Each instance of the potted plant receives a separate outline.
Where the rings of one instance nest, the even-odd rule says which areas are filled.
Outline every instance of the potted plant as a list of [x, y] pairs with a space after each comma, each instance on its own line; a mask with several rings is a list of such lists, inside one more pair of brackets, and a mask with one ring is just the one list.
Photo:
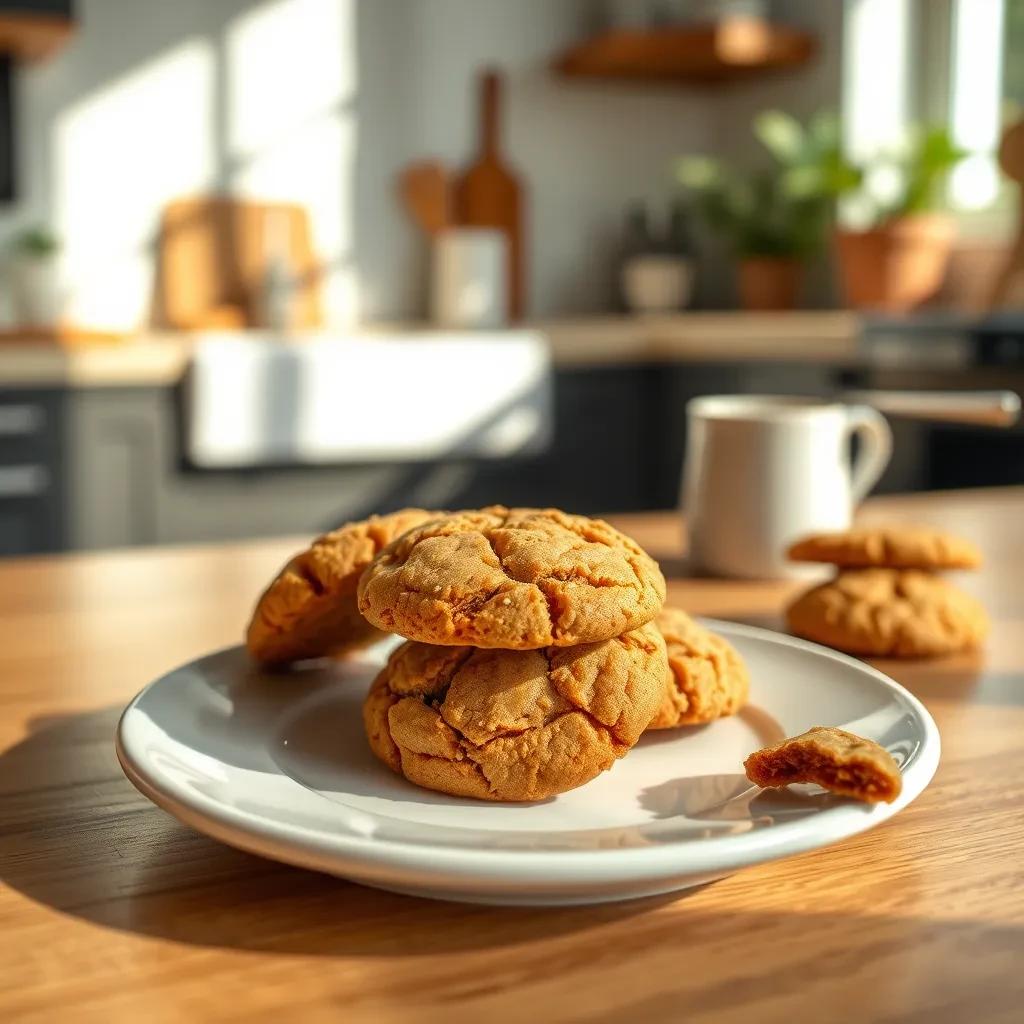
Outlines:
[[905, 145], [895, 152], [879, 154], [859, 167], [851, 165], [850, 186], [838, 190], [843, 225], [836, 229], [835, 242], [840, 282], [848, 305], [902, 313], [915, 308], [936, 294], [945, 276], [956, 235], [952, 218], [941, 210], [943, 187], [950, 171], [965, 154], [953, 144], [945, 127], [934, 126], [913, 128]]
[[57, 263], [60, 246], [54, 234], [42, 226], [24, 230], [13, 238], [10, 253], [10, 266], [14, 307], [20, 326], [35, 328], [49, 328], [56, 324], [61, 314], [61, 300]]
[[823, 115], [813, 119], [806, 128], [795, 119], [778, 111], [768, 111], [755, 118], [753, 132], [763, 145], [769, 164], [745, 175], [709, 157], [685, 157], [678, 162], [678, 178], [693, 194], [699, 210], [710, 227], [724, 234], [738, 259], [739, 294], [743, 308], [754, 310], [781, 310], [795, 307], [806, 261], [823, 242], [833, 197], [840, 185], [832, 175], [853, 173], [838, 160], [838, 128], [834, 119]]

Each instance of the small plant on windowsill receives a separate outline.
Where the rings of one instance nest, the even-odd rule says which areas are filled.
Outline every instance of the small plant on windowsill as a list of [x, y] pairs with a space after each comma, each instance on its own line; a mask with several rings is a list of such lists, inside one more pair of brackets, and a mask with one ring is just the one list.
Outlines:
[[837, 190], [842, 225], [836, 229], [835, 240], [839, 274], [847, 303], [857, 308], [873, 308], [893, 312], [907, 312], [933, 297], [943, 283], [955, 239], [955, 222], [944, 210], [945, 186], [950, 172], [966, 154], [954, 144], [943, 126], [914, 126], [903, 145], [851, 167], [860, 179], [854, 186]]
[[56, 236], [46, 228], [41, 226], [37, 226], [26, 229], [15, 235], [11, 246], [12, 252], [23, 258], [40, 260], [54, 258], [60, 249], [60, 244]]
[[9, 261], [14, 307], [20, 326], [37, 329], [52, 328], [60, 318], [62, 301], [57, 262], [60, 250], [60, 243], [56, 236], [45, 227], [37, 226], [25, 230], [13, 237], [9, 249]]
[[860, 184], [859, 172], [841, 159], [838, 122], [830, 115], [818, 115], [806, 125], [779, 111], [766, 111], [755, 119], [752, 132], [763, 145], [766, 166], [746, 175], [708, 157], [686, 157], [678, 160], [678, 179], [691, 193], [708, 226], [726, 238], [738, 261], [740, 298], [746, 309], [789, 309], [795, 307], [806, 260], [822, 247], [837, 194]]

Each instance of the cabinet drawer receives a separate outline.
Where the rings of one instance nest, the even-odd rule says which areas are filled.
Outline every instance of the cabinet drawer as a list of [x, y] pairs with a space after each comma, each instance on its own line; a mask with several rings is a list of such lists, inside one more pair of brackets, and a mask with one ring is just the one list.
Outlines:
[[39, 436], [45, 431], [48, 419], [46, 408], [39, 402], [30, 401], [19, 403], [0, 403], [0, 439], [34, 437]]
[[51, 403], [42, 398], [30, 397], [16, 398], [7, 393], [0, 401], [0, 465], [36, 461], [47, 462], [59, 442], [56, 410]]
[[0, 503], [10, 499], [39, 498], [46, 496], [50, 490], [50, 475], [47, 467], [37, 464], [0, 465]]

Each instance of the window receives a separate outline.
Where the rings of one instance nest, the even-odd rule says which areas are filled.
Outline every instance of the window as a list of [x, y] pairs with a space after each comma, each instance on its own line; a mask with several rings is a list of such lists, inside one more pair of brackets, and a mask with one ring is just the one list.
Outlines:
[[891, 149], [914, 121], [946, 122], [954, 141], [970, 154], [950, 175], [949, 202], [971, 233], [990, 235], [1007, 232], [1007, 210], [1011, 192], [1000, 177], [996, 156], [1003, 125], [1024, 115], [1024, 0], [851, 0], [844, 8], [843, 122], [845, 147], [851, 156], [862, 158]]
[[996, 201], [999, 191], [999, 173], [995, 157], [1001, 133], [1004, 0], [955, 0], [952, 11], [951, 59], [948, 121], [954, 142], [970, 154], [954, 169], [950, 182], [950, 199], [955, 208], [969, 210], [985, 209]]

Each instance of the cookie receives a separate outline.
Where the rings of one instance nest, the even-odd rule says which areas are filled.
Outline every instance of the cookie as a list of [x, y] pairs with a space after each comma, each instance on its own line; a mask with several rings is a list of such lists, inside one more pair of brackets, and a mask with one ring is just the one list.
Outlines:
[[835, 579], [812, 589], [797, 598], [786, 611], [789, 629], [798, 635], [853, 654], [908, 657], [940, 655], [972, 648], [980, 644], [988, 631], [988, 617], [979, 602], [943, 578], [919, 571], [875, 568], [840, 572]]
[[792, 561], [829, 563], [844, 568], [888, 567], [935, 570], [977, 568], [982, 562], [980, 550], [971, 542], [940, 530], [924, 526], [893, 525], [856, 527], [846, 531], [816, 534], [800, 539], [789, 548], [788, 556]]
[[410, 531], [375, 558], [359, 581], [359, 610], [375, 626], [424, 643], [519, 650], [605, 641], [649, 622], [663, 606], [666, 583], [657, 565], [638, 545], [603, 521], [553, 510], [495, 508], [458, 513]]
[[437, 517], [439, 513], [415, 509], [405, 510], [348, 524], [315, 540], [312, 545], [289, 561], [258, 600], [247, 630], [246, 642], [252, 656], [263, 663], [282, 663], [343, 653], [372, 641], [381, 635], [359, 613], [356, 600], [356, 588], [361, 573], [380, 550], [408, 529]]
[[684, 725], [704, 723], [733, 714], [745, 705], [749, 690], [749, 678], [745, 664], [735, 648], [724, 639], [693, 621], [688, 614], [676, 608], [663, 608], [655, 621], [666, 643], [669, 668], [665, 690], [658, 710], [648, 729], [664, 729]]
[[579, 786], [606, 770], [632, 748], [652, 718], [662, 697], [667, 666], [664, 642], [653, 623], [610, 640], [573, 647], [515, 651], [406, 643], [396, 650], [374, 682], [364, 704], [364, 724], [371, 748], [382, 761], [417, 785], [453, 795], [499, 801], [538, 801]]
[[836, 793], [866, 802], [893, 802], [903, 789], [899, 767], [887, 751], [875, 742], [839, 729], [818, 726], [800, 735], [752, 753], [744, 763], [747, 778], [756, 785], [765, 788], [780, 787], [792, 783], [814, 783]]

